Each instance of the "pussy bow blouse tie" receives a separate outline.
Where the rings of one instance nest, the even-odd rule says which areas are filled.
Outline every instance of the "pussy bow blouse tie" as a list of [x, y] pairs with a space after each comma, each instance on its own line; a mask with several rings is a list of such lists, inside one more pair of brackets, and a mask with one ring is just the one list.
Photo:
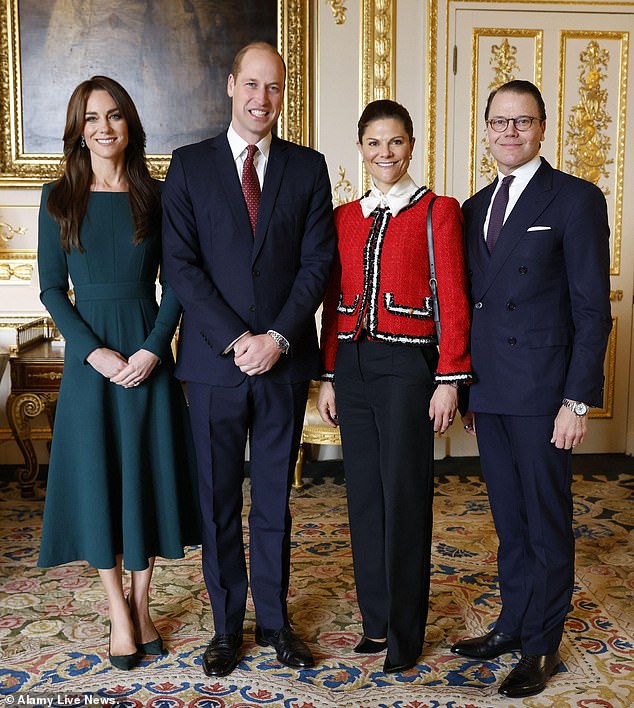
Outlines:
[[377, 207], [384, 208], [389, 208], [392, 216], [396, 216], [400, 211], [410, 203], [411, 195], [404, 195], [384, 194], [374, 187], [372, 187], [370, 193], [365, 197], [360, 200], [363, 215], [366, 219]]

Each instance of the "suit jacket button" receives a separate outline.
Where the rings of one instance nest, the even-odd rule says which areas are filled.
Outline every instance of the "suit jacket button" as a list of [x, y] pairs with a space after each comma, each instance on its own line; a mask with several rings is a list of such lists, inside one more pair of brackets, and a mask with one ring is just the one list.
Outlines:
[[510, 311], [516, 310], [516, 304], [510, 301], [509, 301], [506, 306], [508, 310], [512, 310]]
[[251, 312], [255, 312], [256, 310], [256, 306], [252, 304], [253, 305], [250, 305], [249, 309]]
[[252, 273], [254, 277], [259, 277], [260, 275], [260, 271], [256, 269], [255, 271], [254, 269]]
[[479, 301], [480, 302], [476, 302], [474, 306], [476, 310], [477, 309], [481, 309], [483, 307], [483, 303]]
[[514, 337], [509, 337], [507, 341], [509, 345], [513, 346], [517, 344], [517, 339]]
[[520, 274], [526, 274], [528, 271], [528, 267], [524, 266], [520, 266], [518, 270]]

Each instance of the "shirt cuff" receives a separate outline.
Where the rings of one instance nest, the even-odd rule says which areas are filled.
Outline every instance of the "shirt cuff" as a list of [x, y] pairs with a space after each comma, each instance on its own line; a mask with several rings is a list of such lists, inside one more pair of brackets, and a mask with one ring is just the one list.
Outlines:
[[236, 343], [242, 338], [246, 335], [250, 333], [249, 329], [235, 339], [223, 350], [222, 355], [226, 355], [230, 353], [233, 349]]

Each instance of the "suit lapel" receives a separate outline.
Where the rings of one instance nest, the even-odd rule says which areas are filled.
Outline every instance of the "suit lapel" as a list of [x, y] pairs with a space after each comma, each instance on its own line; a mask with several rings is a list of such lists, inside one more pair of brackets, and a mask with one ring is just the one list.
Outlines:
[[264, 243], [276, 200], [280, 189], [285, 168], [288, 158], [288, 144], [273, 136], [270, 148], [269, 157], [265, 175], [255, 236], [255, 240], [253, 252], [253, 262], [256, 259]]
[[253, 238], [247, 209], [234, 159], [225, 132], [216, 138], [213, 146], [219, 180], [226, 195], [228, 204], [239, 231]]
[[494, 251], [491, 255], [486, 269], [481, 291], [477, 295], [479, 300], [491, 285], [508, 259], [525, 235], [527, 230], [536, 220], [555, 196], [553, 188], [553, 169], [542, 157], [542, 164], [524, 190], [504, 224]]
[[484, 238], [484, 226], [487, 210], [497, 183], [497, 179], [485, 188], [478, 196], [478, 201], [474, 208], [474, 220], [473, 220], [475, 232], [470, 240], [471, 256], [474, 262], [482, 272], [486, 271], [489, 265], [490, 257]]

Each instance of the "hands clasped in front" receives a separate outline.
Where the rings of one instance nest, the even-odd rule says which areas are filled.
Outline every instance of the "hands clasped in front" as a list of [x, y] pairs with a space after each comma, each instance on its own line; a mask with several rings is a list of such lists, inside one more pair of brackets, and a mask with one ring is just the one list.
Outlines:
[[126, 388], [132, 388], [137, 386], [147, 379], [160, 359], [155, 354], [144, 349], [140, 349], [127, 359], [117, 351], [104, 347], [96, 349], [88, 355], [86, 360], [98, 373], [107, 378], [113, 383], [120, 385]]
[[264, 334], [254, 335], [248, 332], [234, 344], [234, 362], [242, 372], [250, 376], [260, 375], [270, 370], [279, 359], [281, 352], [276, 343], [269, 334]]

